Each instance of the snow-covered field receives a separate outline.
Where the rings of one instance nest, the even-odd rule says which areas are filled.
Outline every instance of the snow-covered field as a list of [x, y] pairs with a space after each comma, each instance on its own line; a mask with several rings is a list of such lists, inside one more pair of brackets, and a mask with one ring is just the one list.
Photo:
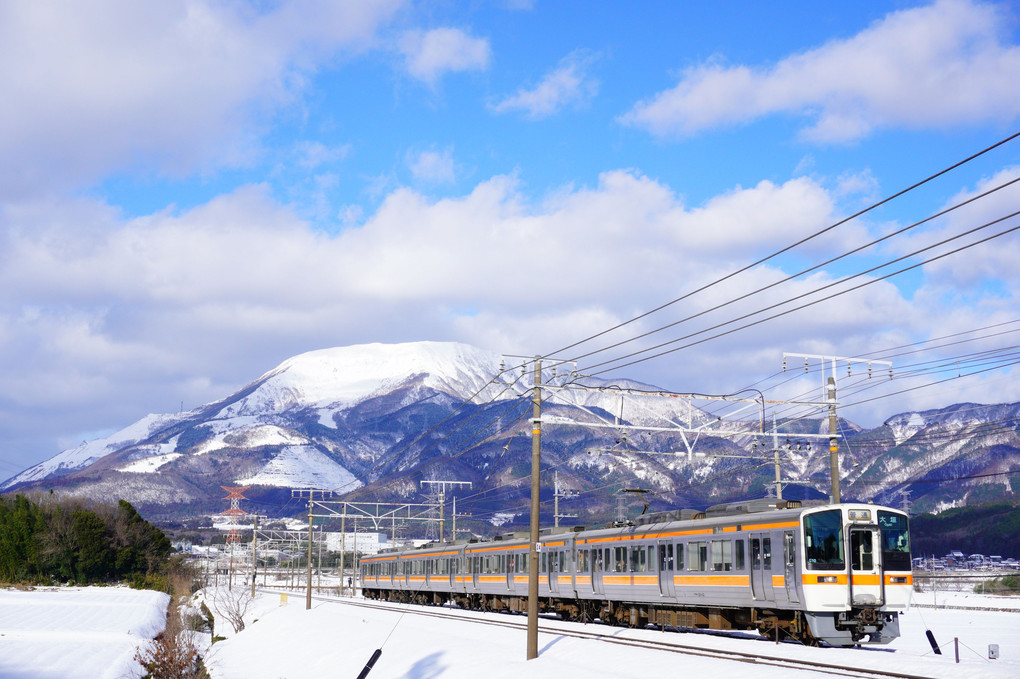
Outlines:
[[133, 660], [137, 647], [163, 631], [169, 596], [162, 593], [118, 587], [67, 588], [41, 588], [28, 591], [0, 588], [0, 676], [4, 679], [120, 679], [142, 676], [142, 667]]
[[[811, 675], [790, 669], [625, 647], [603, 641], [578, 639], [555, 632], [539, 634], [539, 659], [525, 661], [526, 632], [476, 624], [464, 619], [441, 620], [411, 614], [417, 607], [393, 606], [388, 611], [349, 605], [359, 599], [314, 599], [312, 610], [305, 610], [303, 593], [294, 591], [282, 606], [280, 593], [260, 594], [249, 611], [247, 629], [234, 635], [225, 620], [218, 618], [216, 632], [229, 638], [209, 648], [207, 635], [202, 651], [213, 679], [295, 679], [324, 676], [355, 677], [377, 647], [383, 650], [370, 678], [446, 679], [509, 678], [561, 679], [575, 676], [598, 679], [676, 675], [677, 671], [771, 678]], [[775, 656], [839, 663], [844, 666], [896, 671], [922, 676], [957, 679], [1020, 676], [1020, 607], [1017, 599], [955, 592], [939, 593], [938, 608], [916, 607], [902, 618], [902, 636], [889, 646], [866, 649], [815, 649], [787, 643], [778, 645], [746, 635], [729, 636], [575, 625], [544, 619], [541, 624], [599, 632], [615, 638], [652, 639]], [[25, 592], [0, 589], [0, 677], [16, 679], [62, 677], [138, 677], [141, 670], [132, 660], [136, 647], [162, 630], [166, 595], [115, 588], [68, 589]], [[523, 616], [458, 612], [459, 617], [524, 621]], [[944, 649], [942, 657], [933, 654], [924, 633], [930, 629]], [[988, 644], [999, 644], [1000, 660], [988, 660]], [[953, 637], [959, 638], [960, 664], [955, 664]], [[1007, 607], [1010, 611], [977, 610]]]

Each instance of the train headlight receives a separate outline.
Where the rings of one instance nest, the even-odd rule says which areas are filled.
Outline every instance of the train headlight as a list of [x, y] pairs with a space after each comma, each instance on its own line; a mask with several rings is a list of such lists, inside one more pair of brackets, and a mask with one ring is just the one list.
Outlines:
[[890, 576], [890, 584], [906, 584], [908, 580], [906, 576]]
[[833, 584], [838, 582], [837, 576], [817, 576], [817, 583], [829, 583]]

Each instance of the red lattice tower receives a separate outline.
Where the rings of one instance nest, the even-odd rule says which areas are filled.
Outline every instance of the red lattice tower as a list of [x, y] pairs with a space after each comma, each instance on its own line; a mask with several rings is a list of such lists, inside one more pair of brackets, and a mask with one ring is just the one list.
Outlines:
[[220, 514], [230, 517], [230, 523], [227, 524], [230, 529], [227, 534], [226, 540], [227, 544], [240, 542], [240, 534], [237, 528], [236, 518], [248, 514], [239, 507], [240, 500], [246, 499], [243, 494], [251, 486], [233, 487], [221, 486], [228, 494], [225, 499], [230, 500], [230, 508]]

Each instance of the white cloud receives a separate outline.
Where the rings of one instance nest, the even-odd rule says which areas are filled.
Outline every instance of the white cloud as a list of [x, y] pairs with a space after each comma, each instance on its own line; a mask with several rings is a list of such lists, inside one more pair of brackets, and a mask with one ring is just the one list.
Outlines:
[[[23, 203], [0, 212], [0, 393], [12, 395], [2, 428], [9, 440], [43, 426], [57, 438], [85, 429], [123, 425], [148, 411], [163, 412], [216, 399], [291, 355], [314, 348], [370, 341], [453, 339], [513, 353], [547, 352], [688, 292], [833, 221], [839, 216], [831, 194], [808, 178], [736, 188], [699, 206], [687, 206], [669, 187], [632, 171], [604, 172], [596, 186], [564, 189], [535, 204], [525, 199], [513, 177], [495, 176], [463, 196], [434, 200], [406, 187], [391, 191], [372, 215], [349, 210], [349, 227], [332, 236], [322, 233], [270, 197], [267, 186], [249, 186], [185, 212], [168, 210], [128, 221], [106, 206], [85, 200]], [[965, 314], [944, 305], [944, 291], [927, 281], [909, 302], [890, 281], [679, 354], [684, 360], [652, 362], [623, 372], [667, 387], [726, 391], [763, 372], [762, 355], [779, 358], [784, 350], [865, 356], [891, 324], [908, 338], [1000, 304], [997, 314], [1015, 313], [1016, 293], [970, 306]], [[787, 273], [776, 263], [746, 273], [606, 339], [621, 339], [685, 317], [784, 277]], [[642, 346], [691, 333], [829, 283], [833, 274], [816, 273], [643, 341]], [[851, 237], [836, 235], [831, 249], [842, 252]], [[1015, 253], [1004, 252], [998, 266], [1008, 270]], [[729, 356], [725, 371], [715, 363], [717, 356]]]
[[406, 32], [399, 41], [398, 48], [405, 58], [406, 69], [412, 76], [429, 84], [434, 84], [444, 73], [487, 69], [491, 58], [491, 50], [487, 39], [472, 37], [459, 29], [451, 28], [439, 28], [425, 32], [417, 30]]
[[598, 82], [588, 77], [587, 71], [596, 57], [587, 51], [579, 50], [561, 60], [557, 67], [545, 75], [537, 85], [530, 89], [521, 89], [490, 107], [495, 113], [504, 113], [514, 111], [522, 111], [530, 119], [540, 119], [554, 114], [570, 104], [583, 104], [595, 96], [598, 90]]
[[1020, 115], [1020, 88], [1015, 87], [1020, 69], [1020, 47], [1008, 42], [1006, 8], [963, 0], [939, 0], [934, 5], [895, 12], [849, 39], [830, 42], [816, 49], [788, 57], [772, 67], [730, 66], [713, 61], [688, 69], [679, 84], [635, 105], [620, 121], [662, 136], [688, 136], [710, 128], [744, 123], [769, 114], [784, 113], [804, 116], [814, 121], [802, 133], [805, 138], [818, 142], [843, 142], [858, 139], [883, 126], [925, 129], [974, 124], [987, 121], [1013, 121]]
[[344, 159], [351, 152], [351, 144], [328, 146], [318, 141], [305, 141], [297, 145], [297, 162], [302, 168], [313, 170], [325, 164], [332, 164]]
[[451, 148], [440, 152], [433, 150], [417, 152], [407, 152], [407, 165], [415, 179], [419, 181], [434, 184], [451, 183], [455, 181], [455, 169]]
[[302, 94], [310, 68], [341, 50], [355, 50], [370, 44], [377, 29], [391, 18], [401, 1], [321, 3], [286, 0], [261, 13], [245, 5], [204, 0], [168, 0], [164, 2], [111, 1], [62, 3], [58, 9], [48, 3], [6, 3], [0, 23], [0, 101], [7, 102], [0, 111], [0, 196], [19, 196], [38, 187], [75, 188], [126, 167], [144, 164], [170, 174], [246, 163], [256, 148], [257, 126], [266, 116]]

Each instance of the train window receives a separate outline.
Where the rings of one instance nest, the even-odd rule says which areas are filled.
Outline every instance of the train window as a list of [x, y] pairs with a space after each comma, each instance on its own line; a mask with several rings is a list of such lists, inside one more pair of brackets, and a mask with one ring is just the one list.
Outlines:
[[680, 571], [684, 570], [685, 559], [684, 556], [684, 546], [682, 543], [676, 545], [675, 558], [675, 570]]
[[734, 570], [744, 570], [745, 566], [745, 542], [741, 539], [737, 539], [734, 544]]
[[614, 550], [614, 557], [613, 561], [614, 567], [614, 572], [626, 572], [627, 568], [627, 551], [625, 547], [616, 547]]
[[588, 568], [589, 550], [580, 550], [577, 552], [576, 571], [580, 573], [586, 572]]
[[766, 537], [762, 539], [762, 554], [763, 568], [766, 570], [772, 570], [771, 539], [771, 538]]
[[647, 562], [649, 571], [654, 571], [656, 562], [655, 557], [655, 547], [650, 545], [647, 549]]
[[803, 519], [804, 529], [804, 543], [807, 567], [811, 570], [845, 570], [845, 563], [841, 514], [840, 509], [836, 509], [805, 515]]
[[792, 531], [786, 531], [784, 534], [784, 547], [785, 561], [786, 565], [791, 567], [795, 565], [795, 550], [794, 535]]
[[706, 571], [708, 563], [708, 542], [692, 542], [688, 544], [688, 569], [694, 571]]
[[881, 531], [881, 540], [883, 564], [887, 570], [910, 571], [911, 565], [908, 524], [908, 520], [906, 516], [883, 510], [878, 510], [878, 521]]
[[732, 570], [732, 542], [729, 540], [714, 540], [711, 544], [712, 571], [728, 571]]
[[632, 547], [630, 557], [630, 568], [631, 572], [646, 572], [646, 557], [644, 547]]
[[873, 533], [869, 531], [850, 530], [851, 548], [851, 566], [853, 570], [873, 570], [874, 566], [873, 539]]
[[567, 555], [565, 551], [560, 551], [558, 555], [558, 572], [567, 572]]

